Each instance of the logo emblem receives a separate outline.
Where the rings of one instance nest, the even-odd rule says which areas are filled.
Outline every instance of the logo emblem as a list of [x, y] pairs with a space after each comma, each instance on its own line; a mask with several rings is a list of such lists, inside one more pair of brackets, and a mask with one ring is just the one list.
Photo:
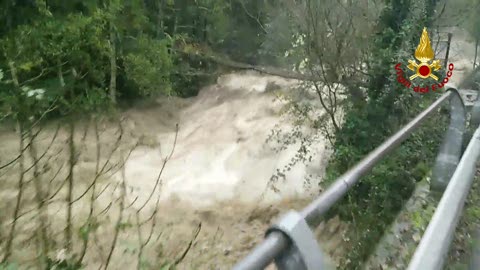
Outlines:
[[428, 34], [427, 29], [424, 27], [419, 43], [415, 51], [415, 58], [420, 61], [419, 65], [415, 60], [408, 60], [409, 64], [407, 67], [411, 70], [417, 73], [411, 76], [410, 75], [410, 80], [413, 80], [418, 77], [425, 79], [430, 77], [438, 81], [438, 77], [432, 74], [432, 70], [438, 71], [441, 67], [439, 60], [433, 60], [432, 63], [428, 63], [434, 58], [434, 52], [431, 46], [430, 40]]
[[[414, 91], [418, 93], [426, 93], [430, 91], [436, 91], [443, 88], [453, 74], [454, 65], [451, 62], [448, 66], [448, 69], [446, 73], [446, 77], [441, 80], [440, 82], [429, 85], [419, 85], [416, 80], [414, 84], [413, 81], [417, 78], [426, 79], [431, 78], [438, 82], [439, 78], [431, 72], [438, 71], [443, 68], [439, 60], [434, 59], [435, 56], [430, 41], [426, 27], [424, 27], [420, 39], [420, 41], [415, 51], [414, 56], [419, 62], [415, 60], [408, 60], [407, 68], [416, 73], [406, 78], [401, 63], [396, 64], [395, 67], [397, 77], [397, 81], [404, 86], [409, 89], [413, 88]], [[445, 67], [447, 66], [445, 62]]]

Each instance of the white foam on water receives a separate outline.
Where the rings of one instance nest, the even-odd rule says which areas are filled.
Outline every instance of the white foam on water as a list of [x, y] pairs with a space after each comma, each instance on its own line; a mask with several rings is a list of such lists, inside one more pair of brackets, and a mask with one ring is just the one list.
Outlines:
[[[267, 186], [268, 181], [278, 168], [283, 168], [297, 152], [298, 145], [293, 145], [278, 153], [266, 144], [266, 138], [277, 123], [284, 129], [292, 128], [289, 121], [282, 121], [279, 111], [283, 103], [275, 100], [274, 95], [266, 91], [268, 83], [273, 83], [284, 88], [294, 87], [298, 82], [287, 80], [272, 76], [265, 76], [250, 72], [227, 74], [219, 78], [217, 84], [204, 88], [197, 97], [189, 99], [190, 104], [179, 110], [179, 131], [175, 150], [165, 169], [161, 178], [161, 196], [162, 200], [175, 199], [188, 202], [195, 206], [201, 207], [224, 201], [257, 202]], [[138, 204], [143, 203], [154, 188], [156, 179], [164, 158], [170, 153], [176, 132], [168, 131], [157, 135], [161, 147], [152, 148], [143, 147], [134, 151], [126, 165], [126, 177], [129, 185], [135, 187]], [[264, 202], [272, 202], [277, 200], [309, 194], [310, 190], [304, 186], [306, 176], [310, 174], [322, 175], [329, 152], [325, 148], [325, 141], [321, 139], [319, 144], [315, 146], [318, 153], [309, 165], [298, 164], [290, 169], [284, 180], [280, 180], [275, 186], [279, 192], [268, 191], [264, 197]], [[319, 182], [313, 182], [310, 186], [316, 186]], [[159, 118], [166, 116], [162, 113]]]

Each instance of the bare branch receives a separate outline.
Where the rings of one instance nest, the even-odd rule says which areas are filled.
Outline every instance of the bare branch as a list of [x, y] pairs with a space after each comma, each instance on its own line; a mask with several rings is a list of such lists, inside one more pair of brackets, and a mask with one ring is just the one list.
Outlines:
[[47, 69], [42, 69], [39, 75], [38, 75], [20, 83], [20, 85], [25, 85], [34, 81], [38, 79], [43, 76], [46, 70]]
[[[96, 185], [96, 180], [94, 180], [92, 186], [92, 190], [90, 198], [90, 207], [86, 225], [89, 226], [87, 233], [86, 231], [87, 236], [84, 236], [83, 242], [83, 246], [78, 260], [78, 264], [81, 264], [86, 253], [89, 241], [91, 223], [93, 219], [95, 205]], [[94, 116], [93, 122], [94, 120], [94, 129], [96, 148], [96, 154], [95, 175], [95, 179], [98, 179], [97, 175], [99, 175], [99, 167], [101, 155], [101, 150], [100, 137], [98, 127], [98, 118]]]
[[202, 224], [203, 223], [199, 222], [198, 226], [195, 232], [193, 237], [189, 243], [187, 247], [180, 257], [176, 259], [174, 265], [177, 265], [181, 263], [182, 261], [186, 256], [191, 248], [194, 241], [195, 241], [199, 234], [201, 230]]
[[148, 203], [152, 197], [156, 189], [160, 182], [161, 177], [164, 169], [166, 165], [173, 155], [175, 149], [178, 136], [179, 127], [177, 123], [176, 126], [175, 136], [172, 149], [169, 155], [169, 156], [166, 157], [159, 172], [154, 186], [149, 196], [142, 206], [137, 210], [140, 211], [148, 204]]
[[20, 166], [19, 170], [18, 191], [17, 198], [13, 215], [13, 221], [11, 226], [9, 235], [7, 239], [5, 250], [5, 254], [1, 262], [6, 262], [11, 255], [12, 244], [14, 239], [16, 226], [16, 222], [20, 211], [20, 207], [24, 189], [23, 187], [24, 179], [24, 160], [23, 156], [24, 146], [24, 140], [22, 135], [23, 131], [22, 124], [18, 122], [19, 138], [19, 166]]
[[69, 138], [68, 142], [69, 152], [69, 160], [68, 162], [69, 166], [69, 170], [67, 178], [68, 186], [67, 195], [65, 199], [67, 207], [66, 219], [65, 240], [65, 245], [64, 247], [67, 251], [70, 255], [72, 248], [72, 239], [73, 235], [72, 222], [72, 202], [74, 183], [74, 168], [76, 164], [77, 160], [76, 159], [74, 135], [75, 133], [75, 124], [72, 118], [69, 125]]
[[[30, 146], [30, 142], [31, 143], [30, 141], [23, 149], [19, 155], [9, 162], [5, 164], [0, 166], [0, 170], [1, 170], [11, 165], [16, 162], [16, 161], [20, 159], [20, 158], [23, 154]], [[34, 136], [34, 139], [39, 133], [37, 132]], [[22, 138], [24, 134], [22, 132]]]
[[117, 243], [119, 234], [121, 229], [121, 225], [123, 218], [123, 214], [125, 209], [126, 193], [126, 184], [125, 169], [122, 169], [122, 190], [120, 204], [119, 215], [116, 223], [115, 228], [114, 238], [111, 245], [109, 254], [108, 255], [105, 264], [104, 270], [106, 270], [107, 269], [114, 251]]
[[38, 164], [45, 156], [49, 151], [56, 139], [58, 135], [60, 129], [60, 125], [58, 125], [56, 130], [50, 142], [47, 146], [46, 150], [37, 158], [39, 159], [34, 160], [33, 164], [28, 168], [27, 168], [25, 172], [27, 172], [31, 170], [33, 168], [38, 165]]
[[260, 21], [259, 17], [256, 17], [251, 14], [248, 10], [243, 0], [239, 0], [237, 1], [241, 4], [242, 8], [247, 16], [256, 21], [257, 23], [260, 27], [264, 33], [267, 33], [267, 31], [263, 25]]
[[45, 204], [45, 196], [42, 184], [41, 174], [40, 173], [38, 163], [38, 158], [36, 148], [33, 137], [32, 130], [31, 128], [29, 134], [31, 139], [30, 154], [32, 158], [34, 163], [33, 170], [34, 170], [33, 175], [35, 190], [35, 199], [37, 203], [38, 217], [38, 227], [37, 236], [39, 237], [40, 251], [40, 265], [45, 266], [47, 265], [47, 258], [49, 250], [49, 239], [47, 230], [48, 222], [48, 213], [47, 204]]

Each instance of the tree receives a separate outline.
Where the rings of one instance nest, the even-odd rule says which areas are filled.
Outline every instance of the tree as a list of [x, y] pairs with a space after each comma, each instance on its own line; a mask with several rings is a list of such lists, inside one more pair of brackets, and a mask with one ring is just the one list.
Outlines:
[[475, 69], [477, 65], [478, 48], [480, 44], [480, 17], [477, 15], [480, 14], [480, 1], [478, 0], [472, 0], [472, 2], [473, 2], [469, 11], [470, 14], [469, 17], [470, 18], [467, 22], [467, 29], [472, 37], [474, 38], [475, 42], [475, 52], [473, 62], [473, 69]]

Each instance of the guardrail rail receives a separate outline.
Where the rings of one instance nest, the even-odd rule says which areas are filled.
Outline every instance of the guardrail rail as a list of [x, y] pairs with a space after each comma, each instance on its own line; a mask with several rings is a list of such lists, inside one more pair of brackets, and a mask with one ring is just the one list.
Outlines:
[[[431, 190], [441, 193], [445, 190], [442, 200], [432, 221], [431, 228], [427, 229], [426, 238], [422, 241], [409, 269], [424, 270], [439, 268], [423, 268], [426, 262], [419, 258], [425, 257], [425, 245], [430, 246], [430, 241], [441, 241], [432, 236], [441, 233], [446, 235], [443, 245], [449, 244], [447, 240], [451, 235], [460, 211], [471, 183], [463, 182], [457, 187], [464, 177], [472, 178], [472, 159], [476, 159], [480, 152], [478, 148], [480, 131], [476, 131], [461, 162], [462, 141], [466, 130], [466, 110], [459, 93], [453, 85], [447, 85], [445, 93], [407, 124], [340, 177], [314, 201], [301, 211], [291, 211], [284, 216], [267, 230], [264, 241], [259, 244], [244, 259], [234, 266], [233, 270], [246, 270], [263, 269], [273, 262], [281, 270], [304, 270], [333, 269], [328, 263], [327, 255], [323, 253], [313, 234], [312, 229], [317, 227], [328, 210], [337, 202], [366, 174], [383, 158], [395, 149], [430, 116], [446, 102], [450, 100], [450, 124], [439, 151], [432, 173]], [[448, 210], [452, 225], [443, 224], [446, 220], [440, 221]], [[440, 257], [444, 255], [445, 247], [441, 246], [437, 252]], [[432, 260], [431, 264], [437, 266], [441, 260], [437, 258]], [[462, 171], [456, 170], [458, 163]]]

